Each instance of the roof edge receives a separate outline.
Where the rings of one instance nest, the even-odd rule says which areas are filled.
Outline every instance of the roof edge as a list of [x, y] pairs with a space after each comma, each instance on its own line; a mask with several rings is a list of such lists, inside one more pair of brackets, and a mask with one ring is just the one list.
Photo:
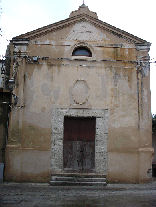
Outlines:
[[35, 38], [37, 33], [39, 36], [45, 33], [47, 33], [51, 31], [59, 29], [70, 24], [72, 24], [78, 21], [82, 21], [86, 20], [91, 22], [95, 25], [100, 27], [118, 36], [133, 42], [136, 44], [144, 44], [151, 45], [151, 43], [132, 34], [116, 27], [109, 24], [91, 16], [85, 13], [76, 16], [70, 17], [66, 19], [50, 24], [39, 28], [23, 34], [13, 37], [12, 40], [28, 40], [33, 39], [34, 36]]

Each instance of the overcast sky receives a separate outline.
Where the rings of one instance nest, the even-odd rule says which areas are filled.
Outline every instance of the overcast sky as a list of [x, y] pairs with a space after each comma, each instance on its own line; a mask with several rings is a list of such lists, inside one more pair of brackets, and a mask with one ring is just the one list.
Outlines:
[[[82, 4], [83, 0], [0, 0], [0, 5], [2, 9], [0, 21], [0, 26], [2, 29], [2, 37], [0, 37], [0, 58], [5, 54], [6, 46], [9, 42], [7, 41], [18, 35], [38, 28], [61, 20], [68, 18], [71, 11], [76, 10]], [[85, 0], [85, 4], [89, 7], [90, 10], [97, 12], [99, 19], [110, 24], [126, 31], [148, 41], [152, 43], [150, 54], [152, 62], [156, 61], [156, 30], [155, 26], [156, 18], [156, 0], [102, 0]], [[152, 103], [152, 113], [156, 113], [156, 64], [151, 63], [151, 81]]]

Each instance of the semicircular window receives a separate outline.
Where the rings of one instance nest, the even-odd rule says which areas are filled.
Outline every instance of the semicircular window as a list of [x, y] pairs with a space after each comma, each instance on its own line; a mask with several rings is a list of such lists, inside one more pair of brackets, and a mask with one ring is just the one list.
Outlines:
[[72, 54], [72, 56], [83, 56], [92, 57], [92, 54], [90, 50], [86, 47], [78, 47], [76, 48], [75, 48]]

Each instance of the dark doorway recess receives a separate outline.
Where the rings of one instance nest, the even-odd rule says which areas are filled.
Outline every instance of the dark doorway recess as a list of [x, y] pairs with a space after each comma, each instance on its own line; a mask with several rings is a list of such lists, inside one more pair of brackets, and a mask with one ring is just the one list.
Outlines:
[[92, 117], [86, 117], [88, 118], [80, 117], [65, 117], [64, 120], [64, 133], [63, 154], [63, 161], [64, 169], [65, 171], [76, 172], [93, 172], [95, 167], [95, 134], [96, 122], [96, 118]]
[[156, 177], [156, 163], [153, 163], [152, 166], [152, 176], [155, 177]]
[[0, 91], [0, 163], [5, 163], [5, 153], [8, 136], [8, 132], [9, 118], [10, 107], [9, 105], [11, 102], [11, 94], [9, 92], [5, 92], [1, 91], [3, 92]]

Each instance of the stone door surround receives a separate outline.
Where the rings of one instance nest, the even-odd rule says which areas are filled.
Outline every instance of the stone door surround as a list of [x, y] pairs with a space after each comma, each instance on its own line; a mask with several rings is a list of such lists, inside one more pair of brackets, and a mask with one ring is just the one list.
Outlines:
[[51, 170], [52, 174], [55, 173], [63, 173], [63, 147], [64, 121], [64, 117], [68, 116], [69, 117], [95, 117], [96, 119], [96, 123], [95, 144], [95, 173], [100, 174], [106, 175], [107, 173], [107, 164], [108, 160], [107, 155], [107, 150], [108, 128], [108, 115], [109, 117], [108, 109], [68, 109], [56, 108], [52, 110], [52, 127], [51, 148]]

